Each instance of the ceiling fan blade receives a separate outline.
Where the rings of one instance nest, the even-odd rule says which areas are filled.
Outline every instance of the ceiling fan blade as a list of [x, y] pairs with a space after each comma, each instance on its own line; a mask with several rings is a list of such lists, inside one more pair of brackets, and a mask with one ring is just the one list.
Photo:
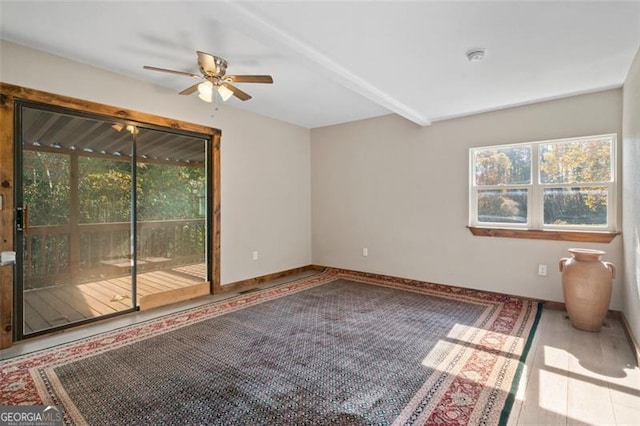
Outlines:
[[150, 66], [143, 66], [143, 68], [149, 70], [162, 72], [175, 74], [189, 76], [195, 78], [201, 78], [201, 76], [192, 73], [180, 71], [161, 68]]
[[273, 78], [269, 75], [230, 75], [224, 79], [234, 83], [264, 83], [269, 84], [273, 83]]
[[179, 92], [180, 95], [189, 95], [193, 93], [197, 90], [200, 83], [197, 83]]
[[233, 92], [233, 95], [243, 101], [246, 101], [252, 98], [250, 95], [234, 86], [228, 83], [223, 83], [223, 85]]
[[216, 74], [217, 69], [216, 67], [215, 60], [213, 56], [207, 53], [201, 51], [197, 51], [198, 58], [198, 62], [201, 68], [206, 73], [211, 73]]

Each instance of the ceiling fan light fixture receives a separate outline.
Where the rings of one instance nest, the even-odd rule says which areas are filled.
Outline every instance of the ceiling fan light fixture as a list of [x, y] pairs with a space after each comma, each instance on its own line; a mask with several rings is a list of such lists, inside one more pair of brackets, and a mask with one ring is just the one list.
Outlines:
[[206, 102], [210, 102], [209, 103], [213, 102], [213, 84], [211, 81], [207, 80], [198, 85], [199, 98]]
[[221, 97], [223, 101], [227, 101], [232, 95], [233, 97], [233, 92], [229, 88], [224, 85], [220, 85], [217, 89], [218, 93]]
[[139, 132], [139, 131], [136, 126], [132, 125], [127, 125], [126, 128], [127, 131], [132, 134], [138, 134]]
[[[197, 50], [198, 64], [201, 76], [187, 72], [144, 65], [144, 69], [192, 77], [202, 81], [194, 84], [179, 92], [180, 95], [190, 95], [198, 91], [198, 96], [204, 101], [210, 103], [214, 102], [218, 96], [224, 101], [227, 101], [232, 95], [242, 101], [247, 101], [251, 99], [251, 95], [236, 87], [234, 83], [254, 83], [273, 84], [273, 78], [269, 75], [226, 75], [228, 62], [222, 58]], [[213, 92], [217, 91], [217, 95]]]
[[467, 58], [469, 62], [481, 62], [485, 59], [486, 49], [482, 48], [476, 48], [469, 50], [466, 54]]

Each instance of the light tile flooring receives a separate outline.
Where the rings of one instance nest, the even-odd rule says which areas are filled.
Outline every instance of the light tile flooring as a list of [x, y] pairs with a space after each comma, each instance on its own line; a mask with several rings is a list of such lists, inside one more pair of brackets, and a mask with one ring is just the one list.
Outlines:
[[[640, 372], [619, 321], [610, 318], [600, 333], [583, 332], [572, 328], [563, 311], [545, 310], [543, 314], [526, 363], [509, 425], [640, 425]], [[144, 312], [140, 312], [43, 337], [27, 340], [0, 352], [0, 359], [7, 358], [76, 340], [105, 331], [154, 318], [173, 312], [235, 295], [232, 293], [220, 296], [213, 296]], [[276, 280], [257, 286], [263, 288], [289, 281], [291, 278]], [[299, 278], [315, 272], [294, 277]]]
[[573, 328], [564, 311], [544, 310], [530, 351], [517, 395], [521, 407], [514, 406], [509, 424], [537, 425], [640, 425], [640, 372], [620, 322], [614, 319], [606, 318], [606, 324], [599, 333], [584, 332]]

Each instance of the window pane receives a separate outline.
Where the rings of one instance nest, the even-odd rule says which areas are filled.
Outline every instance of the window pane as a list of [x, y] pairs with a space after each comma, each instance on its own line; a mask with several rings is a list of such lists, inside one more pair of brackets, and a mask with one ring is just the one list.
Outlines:
[[606, 187], [582, 187], [580, 188], [553, 188], [545, 189], [544, 194], [544, 225], [572, 225], [607, 226], [607, 209], [608, 193]]
[[611, 138], [603, 138], [578, 141], [540, 144], [539, 156], [540, 160], [540, 182], [544, 184], [551, 183], [576, 183], [607, 182], [611, 181], [611, 166], [612, 144]]
[[478, 191], [478, 222], [497, 223], [527, 223], [527, 190], [515, 189], [507, 189], [503, 190], [482, 190]]
[[475, 184], [479, 186], [486, 185], [513, 184], [529, 184], [531, 180], [531, 146], [519, 146], [517, 147], [511, 147], [487, 149], [479, 150], [474, 152]]
[[69, 155], [28, 150], [23, 150], [23, 202], [29, 209], [29, 224], [34, 226], [45, 225], [57, 225], [69, 223], [69, 184], [70, 176]]
[[130, 222], [131, 186], [131, 166], [129, 161], [118, 161], [113, 159], [82, 156], [78, 158], [78, 179], [79, 219], [80, 223], [102, 223], [125, 222]]
[[[188, 166], [184, 164], [138, 163], [138, 217], [140, 221], [193, 219], [205, 217], [206, 203], [206, 172], [203, 159], [198, 166]], [[203, 158], [205, 154], [205, 141], [200, 141], [201, 153]], [[189, 146], [185, 142], [182, 146]]]

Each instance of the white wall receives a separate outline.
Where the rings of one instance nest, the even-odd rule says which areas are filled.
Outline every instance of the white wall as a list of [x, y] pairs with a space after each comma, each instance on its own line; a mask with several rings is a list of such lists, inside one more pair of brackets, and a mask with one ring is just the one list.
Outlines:
[[[312, 238], [312, 257], [315, 264], [333, 266], [557, 301], [562, 301], [561, 278], [557, 265], [560, 258], [568, 256], [567, 248], [578, 246], [606, 250], [605, 259], [621, 266], [622, 244], [619, 236], [611, 244], [590, 244], [472, 236], [466, 227], [468, 220], [468, 151], [470, 147], [609, 133], [621, 134], [621, 89], [597, 93], [439, 122], [424, 129], [393, 115], [311, 130]], [[618, 277], [614, 282], [612, 309], [621, 308], [621, 281]], [[548, 264], [548, 277], [537, 277], [538, 263]], [[362, 247], [369, 248], [369, 257], [362, 257]]]
[[[380, 273], [558, 301], [562, 300], [557, 260], [568, 255], [567, 248], [577, 245], [607, 250], [605, 259], [622, 266], [622, 240], [619, 236], [610, 244], [584, 244], [471, 236], [467, 228], [468, 147], [615, 132], [621, 133], [622, 97], [620, 89], [445, 121], [421, 128], [393, 115], [309, 131], [296, 126], [224, 106], [216, 112], [193, 96], [184, 98], [166, 89], [7, 42], [0, 42], [0, 81], [214, 127], [222, 129], [222, 283], [226, 283], [313, 263]], [[624, 309], [637, 334], [639, 318], [638, 251], [638, 171], [628, 165], [625, 169], [625, 231], [626, 257], [624, 300], [621, 278], [615, 280], [612, 309]], [[624, 154], [627, 164], [638, 161], [638, 123], [638, 58], [625, 86], [625, 131]], [[550, 275], [545, 278], [536, 276], [537, 263], [548, 264]], [[251, 251], [260, 251], [260, 260], [251, 261]], [[369, 247], [369, 257], [361, 257], [362, 247]]]
[[[221, 157], [221, 280], [222, 284], [310, 264], [310, 130], [225, 106], [217, 111], [194, 96], [180, 96], [173, 91], [11, 43], [0, 41], [0, 81], [12, 84], [218, 128], [222, 130]], [[252, 261], [253, 250], [259, 251], [259, 261]]]
[[623, 88], [623, 230], [624, 242], [623, 299], [622, 310], [632, 329], [636, 342], [640, 342], [640, 49], [632, 65]]

